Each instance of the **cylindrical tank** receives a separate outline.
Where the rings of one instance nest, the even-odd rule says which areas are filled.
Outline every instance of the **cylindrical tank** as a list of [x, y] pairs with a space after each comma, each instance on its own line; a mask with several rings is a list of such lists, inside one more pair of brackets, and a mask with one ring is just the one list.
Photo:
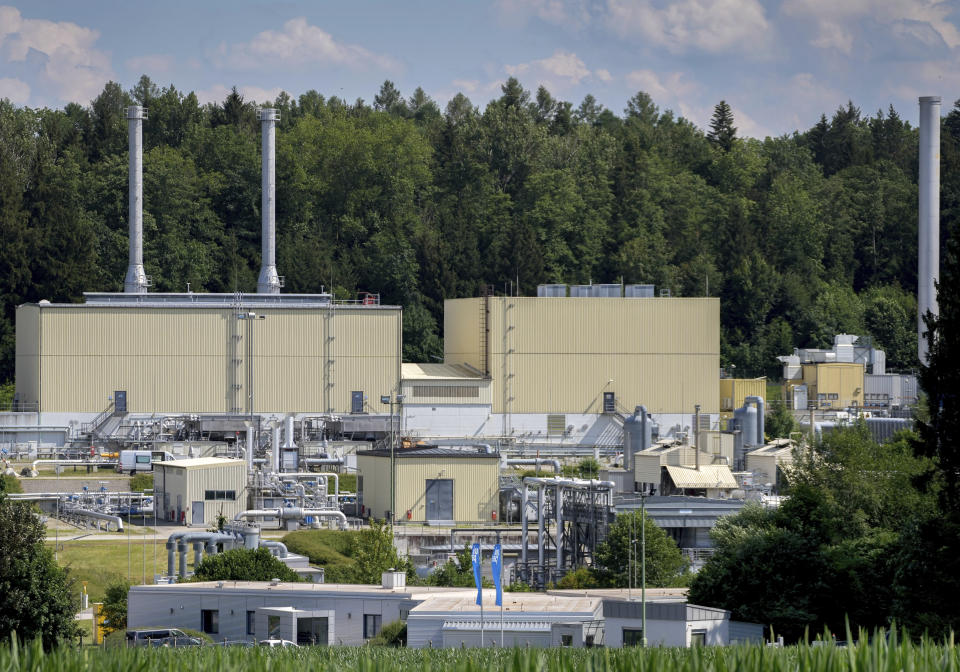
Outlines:
[[652, 423], [647, 416], [647, 412], [644, 406], [637, 406], [633, 415], [624, 419], [624, 468], [629, 471], [633, 469], [633, 455], [650, 447], [652, 443]]
[[759, 445], [757, 438], [757, 409], [751, 405], [746, 405], [734, 411], [734, 422], [735, 428], [740, 430], [743, 438], [744, 445], [749, 446], [754, 446]]

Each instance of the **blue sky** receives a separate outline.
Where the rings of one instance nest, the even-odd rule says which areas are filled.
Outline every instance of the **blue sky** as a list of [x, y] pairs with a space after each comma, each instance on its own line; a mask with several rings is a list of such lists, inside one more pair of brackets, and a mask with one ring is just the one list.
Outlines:
[[33, 0], [0, 6], [0, 95], [22, 105], [59, 107], [71, 101], [87, 104], [111, 78], [129, 89], [144, 72], [159, 84], [197, 93], [202, 102], [221, 101], [234, 84], [251, 100], [268, 101], [282, 89], [294, 96], [312, 88], [327, 96], [371, 101], [385, 79], [391, 79], [405, 96], [419, 86], [442, 105], [460, 91], [481, 107], [499, 95], [499, 85], [512, 74], [530, 91], [544, 83], [555, 97], [578, 104], [588, 92], [619, 115], [638, 89], [648, 92], [661, 109], [671, 109], [704, 128], [718, 100], [730, 102], [741, 134], [761, 137], [806, 129], [850, 99], [867, 115], [892, 104], [903, 117], [916, 124], [918, 95], [942, 95], [945, 114], [960, 95], [960, 0], [496, 0], [488, 2], [405, 0], [364, 2], [215, 0], [169, 1]]

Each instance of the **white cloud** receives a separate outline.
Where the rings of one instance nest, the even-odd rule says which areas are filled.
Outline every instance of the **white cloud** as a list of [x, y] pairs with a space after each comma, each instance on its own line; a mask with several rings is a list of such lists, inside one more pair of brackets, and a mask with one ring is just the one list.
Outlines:
[[372, 52], [361, 46], [337, 42], [331, 34], [316, 26], [310, 25], [303, 16], [285, 22], [282, 31], [267, 30], [255, 35], [251, 41], [229, 45], [222, 43], [218, 49], [214, 59], [218, 66], [228, 68], [273, 68], [279, 65], [292, 66], [326, 66], [333, 65], [360, 68], [398, 69], [398, 63], [388, 56]]
[[15, 78], [0, 78], [0, 99], [8, 99], [13, 103], [19, 105], [25, 105], [29, 100], [31, 88], [27, 83]]
[[[283, 90], [281, 87], [267, 89], [249, 85], [237, 86], [238, 91], [247, 102], [255, 101], [259, 103], [270, 103], [276, 99]], [[214, 103], [215, 104], [221, 104], [231, 92], [232, 88], [221, 83], [217, 83], [206, 89], [195, 91], [200, 104]]]
[[535, 17], [548, 23], [566, 27], [578, 28], [589, 24], [591, 19], [586, 0], [498, 0], [496, 6], [502, 22], [520, 25], [525, 24], [530, 18]]
[[632, 89], [643, 91], [650, 95], [654, 102], [661, 107], [680, 102], [685, 98], [689, 97], [698, 92], [699, 87], [695, 82], [690, 82], [682, 72], [672, 72], [663, 77], [648, 68], [630, 72], [625, 77], [626, 82]]
[[658, 5], [654, 0], [607, 0], [607, 26], [623, 38], [641, 37], [655, 45], [662, 46], [675, 53], [681, 53], [692, 49], [713, 53], [737, 51], [751, 53], [761, 53], [768, 47], [770, 26], [759, 0], [679, 0]]
[[609, 72], [603, 69], [592, 72], [586, 65], [583, 60], [574, 53], [557, 50], [551, 57], [514, 65], [507, 65], [503, 67], [506, 74], [516, 77], [526, 84], [533, 83], [544, 86], [551, 91], [561, 91], [577, 86], [584, 80], [593, 76], [603, 81], [609, 81], [611, 77]]
[[128, 70], [137, 74], [144, 74], [155, 76], [166, 74], [172, 71], [175, 62], [172, 55], [154, 54], [129, 59], [124, 63]]
[[24, 18], [16, 7], [0, 6], [0, 57], [7, 62], [24, 62], [33, 51], [44, 56], [43, 77], [55, 90], [58, 97], [65, 101], [87, 102], [98, 94], [106, 81], [113, 77], [109, 54], [94, 47], [100, 36], [99, 32], [73, 23]]
[[[951, 49], [960, 46], [960, 28], [948, 18], [957, 9], [954, 0], [786, 0], [781, 9], [786, 15], [816, 21], [819, 33], [811, 42], [813, 46], [838, 49], [847, 53], [852, 46], [852, 29], [865, 19], [893, 26], [896, 33], [917, 35], [917, 28], [910, 28], [909, 24], [914, 22], [928, 26]], [[841, 35], [850, 35], [849, 39], [837, 39]], [[923, 39], [929, 44], [929, 36]]]
[[605, 69], [598, 69], [593, 72], [597, 78], [604, 82], [611, 82], [613, 78], [609, 71]]

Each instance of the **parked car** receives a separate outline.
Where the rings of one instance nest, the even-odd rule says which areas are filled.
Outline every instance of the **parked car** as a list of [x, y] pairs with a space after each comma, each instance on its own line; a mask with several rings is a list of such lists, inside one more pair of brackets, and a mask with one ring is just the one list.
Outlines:
[[290, 640], [276, 639], [266, 639], [259, 642], [260, 646], [275, 647], [298, 647], [298, 645]]
[[173, 628], [155, 628], [145, 629], [130, 629], [126, 631], [126, 641], [128, 646], [156, 646], [161, 645], [165, 640], [188, 639], [194, 639], [189, 637], [181, 630]]

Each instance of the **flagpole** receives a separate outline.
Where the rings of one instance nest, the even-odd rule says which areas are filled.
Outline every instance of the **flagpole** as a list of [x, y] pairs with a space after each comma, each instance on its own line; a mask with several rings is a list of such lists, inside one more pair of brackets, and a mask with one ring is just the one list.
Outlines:
[[481, 599], [480, 610], [481, 615], [480, 622], [480, 646], [483, 647], [484, 645], [484, 613], [482, 600]]
[[[502, 589], [501, 587], [500, 612], [501, 648], [505, 647], [504, 646], [504, 612], [502, 596]], [[500, 550], [501, 556], [499, 571], [500, 583], [502, 587], [503, 571], [503, 566], [502, 549]]]

